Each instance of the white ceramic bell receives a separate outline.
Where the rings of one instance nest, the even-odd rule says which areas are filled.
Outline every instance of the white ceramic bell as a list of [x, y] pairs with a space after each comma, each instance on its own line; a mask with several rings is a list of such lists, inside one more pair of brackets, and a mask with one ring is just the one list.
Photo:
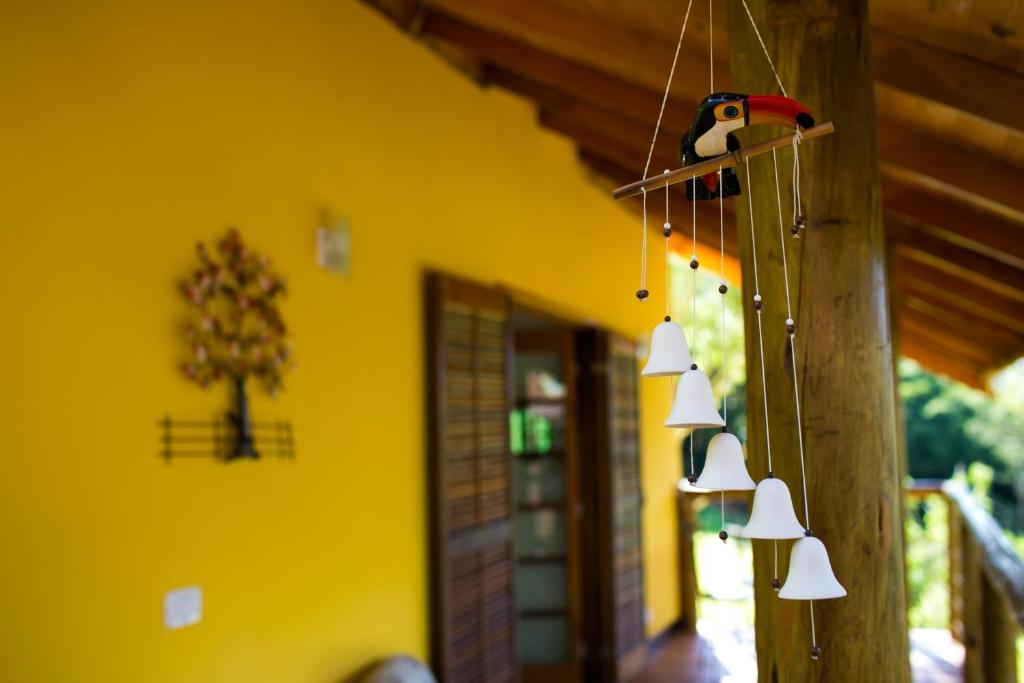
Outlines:
[[825, 546], [817, 537], [805, 536], [794, 543], [791, 552], [788, 575], [785, 583], [778, 594], [780, 598], [794, 600], [817, 600], [844, 597], [848, 593], [837, 580], [832, 570]]
[[690, 428], [709, 428], [726, 426], [717, 409], [709, 380], [703, 372], [691, 365], [692, 369], [684, 373], [678, 380], [673, 408], [665, 423], [665, 427]]
[[789, 489], [783, 481], [777, 478], [771, 477], [762, 480], [756, 487], [749, 520], [742, 532], [743, 537], [755, 539], [791, 539], [804, 537], [805, 528], [799, 523], [795, 514]]
[[650, 352], [647, 362], [641, 374], [648, 377], [674, 375], [679, 375], [689, 370], [693, 362], [688, 351], [688, 346], [684, 330], [677, 323], [667, 320], [657, 325], [652, 334]]
[[709, 442], [705, 464], [695, 485], [700, 488], [715, 490], [755, 490], [755, 483], [749, 475], [745, 466], [742, 445], [736, 436], [728, 432], [721, 432], [713, 437]]

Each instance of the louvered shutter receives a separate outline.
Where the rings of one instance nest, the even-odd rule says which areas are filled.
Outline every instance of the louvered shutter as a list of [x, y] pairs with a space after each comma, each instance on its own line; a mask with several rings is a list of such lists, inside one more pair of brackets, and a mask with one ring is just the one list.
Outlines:
[[614, 552], [615, 648], [621, 676], [634, 666], [630, 659], [636, 659], [642, 652], [645, 639], [643, 618], [644, 608], [642, 541], [642, 494], [640, 474], [638, 394], [637, 381], [638, 373], [634, 344], [614, 336], [610, 338], [608, 366], [609, 400], [609, 445], [611, 489], [611, 525]]
[[638, 424], [637, 368], [634, 345], [603, 330], [591, 329], [580, 333], [578, 339], [583, 365], [580, 388], [582, 420], [594, 428], [583, 433], [583, 460], [592, 464], [584, 479], [593, 513], [588, 516], [590, 545], [586, 553], [594, 571], [584, 577], [587, 592], [597, 598], [586, 606], [588, 637], [593, 646], [587, 665], [587, 681], [606, 683], [626, 682], [643, 666], [645, 657], [643, 564], [642, 559], [642, 505]]
[[516, 647], [511, 504], [511, 468], [508, 431], [508, 301], [503, 292], [440, 275], [428, 277], [429, 376], [431, 397], [430, 454], [432, 538], [432, 606], [434, 665], [441, 683], [515, 683], [519, 677]]

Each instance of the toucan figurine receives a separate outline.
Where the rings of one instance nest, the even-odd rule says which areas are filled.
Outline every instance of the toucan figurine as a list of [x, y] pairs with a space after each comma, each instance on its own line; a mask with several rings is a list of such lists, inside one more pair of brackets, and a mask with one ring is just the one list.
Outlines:
[[[808, 108], [801, 103], [788, 97], [771, 95], [747, 95], [732, 93], [713, 93], [702, 101], [689, 130], [680, 145], [681, 162], [684, 167], [740, 149], [740, 143], [732, 131], [750, 125], [774, 124], [787, 126], [791, 128], [809, 128], [814, 126], [814, 120]], [[693, 180], [686, 180], [687, 195], [689, 199], [709, 200], [717, 198], [720, 192], [726, 197], [740, 194], [740, 183], [733, 167], [722, 169], [722, 188], [718, 187], [718, 172], [711, 172]]]

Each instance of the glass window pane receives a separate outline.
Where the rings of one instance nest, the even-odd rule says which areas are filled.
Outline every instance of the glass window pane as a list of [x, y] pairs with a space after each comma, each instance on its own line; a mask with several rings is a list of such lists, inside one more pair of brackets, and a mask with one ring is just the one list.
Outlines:
[[569, 655], [569, 626], [566, 617], [558, 616], [554, 617], [523, 617], [519, 623], [519, 646], [522, 663], [527, 665], [534, 664], [556, 664], [565, 662]]
[[564, 564], [538, 564], [520, 566], [517, 572], [516, 581], [517, 598], [519, 609], [524, 611], [550, 609], [567, 609], [568, 601], [566, 586], [566, 569]]

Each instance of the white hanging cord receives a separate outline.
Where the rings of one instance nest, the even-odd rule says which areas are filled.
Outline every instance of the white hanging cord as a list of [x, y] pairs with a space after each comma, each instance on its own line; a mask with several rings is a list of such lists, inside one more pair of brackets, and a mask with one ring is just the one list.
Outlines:
[[696, 195], [695, 175], [691, 179], [694, 195], [692, 202], [692, 247], [690, 265], [692, 272], [692, 317], [693, 337], [691, 343], [691, 358], [694, 354], [692, 353], [696, 348], [697, 326], [696, 308], [697, 292], [697, 283], [696, 276], [699, 265], [696, 252], [697, 238], [696, 215]]
[[803, 219], [800, 213], [800, 209], [802, 202], [800, 184], [800, 171], [799, 146], [802, 142], [803, 138], [802, 130], [798, 127], [794, 133], [792, 145], [793, 149], [793, 214], [793, 232], [794, 236], [799, 236], [799, 231], [803, 226]]
[[772, 467], [770, 433], [768, 414], [768, 406], [762, 324], [761, 318], [762, 298], [759, 292], [759, 284], [757, 264], [756, 243], [752, 202], [752, 192], [748, 162], [745, 164], [750, 225], [755, 292], [754, 299], [754, 304], [758, 328], [758, 338], [765, 425], [766, 446], [769, 474], [773, 471]]
[[778, 223], [786, 299], [787, 317], [785, 323], [789, 346], [797, 432], [805, 519], [805, 529], [810, 531], [809, 512], [805, 464], [805, 453], [802, 429], [802, 413], [799, 394], [799, 386], [796, 363], [795, 340], [796, 329], [791, 307], [787, 252], [781, 210], [781, 194], [779, 182], [776, 153], [773, 149], [773, 163], [777, 204]]
[[646, 188], [642, 188], [642, 228], [640, 270], [640, 285], [637, 294], [637, 298], [642, 301], [648, 297], [648, 291], [646, 288], [647, 244], [647, 192]]
[[691, 429], [689, 437], [690, 474], [689, 480], [692, 484], [696, 481], [694, 461], [694, 444], [693, 444], [695, 433], [695, 429]]
[[[672, 62], [652, 139], [643, 172], [643, 179], [647, 179], [649, 169], [667, 102], [688, 22], [692, 1], [689, 0]], [[646, 239], [647, 231], [646, 208], [646, 188], [643, 190], [643, 229], [641, 263], [641, 281], [640, 288], [637, 293], [637, 298], [642, 301], [646, 299], [649, 294], [646, 288]]]
[[[670, 185], [665, 185], [665, 221], [663, 225], [663, 233], [665, 240], [665, 321], [668, 322], [671, 317], [670, 294], [670, 238], [672, 233], [672, 229], [669, 214], [669, 193]], [[665, 173], [670, 171], [666, 168]]]
[[[696, 253], [696, 198], [694, 197], [692, 201], [692, 253], [690, 265], [693, 274], [691, 291], [692, 299], [692, 324], [693, 334], [690, 346], [691, 356], [696, 349], [697, 320], [696, 315], [696, 272], [698, 265]], [[694, 451], [694, 443], [695, 430], [691, 430], [689, 438], [691, 485], [695, 480]], [[695, 190], [695, 175], [691, 181]]]
[[784, 232], [782, 215], [781, 210], [781, 194], [778, 171], [776, 150], [774, 148], [772, 152], [774, 175], [776, 194], [778, 220], [780, 239], [782, 239], [782, 261], [784, 274], [785, 296], [786, 300], [787, 318], [792, 320], [790, 288], [788, 276], [787, 259], [785, 244], [783, 237]]
[[718, 175], [720, 219], [720, 273], [722, 277], [720, 281], [719, 290], [721, 295], [722, 309], [721, 335], [722, 351], [722, 393], [723, 421], [728, 423], [728, 392], [729, 388], [728, 377], [726, 335], [726, 300], [725, 296], [728, 289], [724, 279], [725, 267], [724, 230], [724, 193], [722, 189], [722, 169], [718, 168]]
[[812, 641], [811, 656], [812, 659], [816, 660], [820, 657], [821, 651], [817, 644], [815, 623], [814, 614], [814, 605], [813, 600], [809, 600], [809, 604], [810, 620]]
[[713, 38], [713, 0], [709, 0], [708, 4], [709, 8], [708, 37], [709, 35], [709, 53], [710, 57], [709, 61], [710, 67], [710, 93], [715, 93], [714, 80], [714, 61]]
[[780, 584], [778, 577], [778, 541], [773, 539], [773, 553], [774, 557], [773, 570], [773, 576], [772, 585], [775, 590], [779, 590]]
[[781, 92], [785, 96], [789, 97], [786, 91], [777, 72], [773, 62], [767, 49], [746, 1], [746, 0], [741, 1], [754, 31]]
[[[720, 529], [724, 532], [725, 523], [724, 502], [724, 495], [725, 491], [721, 489], [720, 493], [721, 497], [720, 499], [721, 503], [721, 520]], [[726, 540], [727, 536], [720, 532], [720, 537], [723, 542], [727, 541]]]
[[649, 169], [666, 105], [686, 30], [691, 7], [693, 0], [689, 0], [672, 62], [666, 85], [649, 151], [643, 173], [643, 178], [646, 179]]

